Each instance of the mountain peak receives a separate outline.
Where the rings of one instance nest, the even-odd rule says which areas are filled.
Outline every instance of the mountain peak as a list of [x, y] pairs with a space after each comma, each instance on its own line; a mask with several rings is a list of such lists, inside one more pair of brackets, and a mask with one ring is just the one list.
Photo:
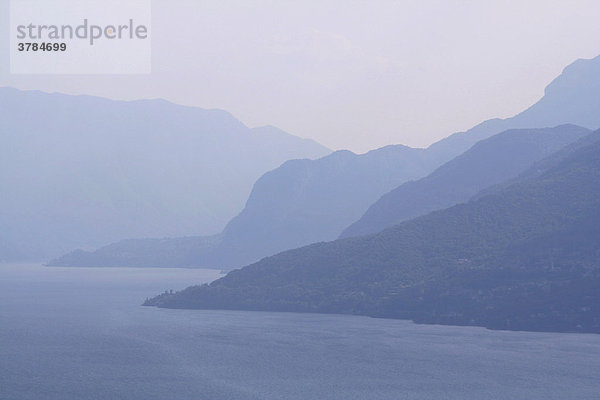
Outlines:
[[584, 89], [591, 86], [596, 87], [600, 86], [600, 55], [591, 59], [578, 59], [563, 69], [562, 73], [549, 84], [545, 89], [545, 95], [551, 95], [557, 92], [571, 91]]

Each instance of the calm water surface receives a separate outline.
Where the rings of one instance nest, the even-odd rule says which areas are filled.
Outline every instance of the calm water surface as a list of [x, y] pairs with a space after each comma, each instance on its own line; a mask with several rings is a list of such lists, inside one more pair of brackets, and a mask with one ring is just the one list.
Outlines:
[[280, 313], [169, 310], [142, 307], [138, 305], [146, 298], [166, 289], [180, 289], [190, 284], [209, 281], [219, 276], [217, 271], [172, 269], [86, 269], [48, 268], [37, 265], [0, 265], [0, 399], [65, 399], [341, 399], [527, 399], [600, 399], [600, 335], [558, 334], [489, 331], [479, 328], [423, 326], [404, 321], [372, 319], [360, 317]]

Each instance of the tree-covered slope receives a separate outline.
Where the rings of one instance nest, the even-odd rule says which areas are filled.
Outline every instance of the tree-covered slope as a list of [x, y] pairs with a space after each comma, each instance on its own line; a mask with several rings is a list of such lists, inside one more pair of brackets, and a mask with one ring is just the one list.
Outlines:
[[466, 152], [445, 164], [426, 177], [419, 180], [406, 183], [386, 194], [373, 204], [361, 218], [342, 232], [341, 238], [375, 233], [409, 219], [467, 201], [479, 192], [486, 188], [517, 176], [536, 162], [591, 132], [587, 129], [571, 125], [563, 125], [553, 128], [510, 130], [479, 142]]
[[[519, 182], [476, 200], [411, 220], [373, 235], [320, 243], [282, 253], [231, 273], [209, 285], [191, 287], [173, 295], [162, 295], [148, 301], [147, 305], [177, 308], [210, 308], [349, 313], [386, 317], [409, 318], [424, 322], [482, 325], [495, 328], [600, 332], [600, 294], [596, 290], [600, 281], [600, 237], [596, 228], [600, 222], [600, 141], [594, 140], [592, 144], [582, 147], [565, 157], [554, 156], [556, 163], [546, 163], [544, 172], [539, 170], [536, 178]], [[575, 236], [586, 240], [572, 240]], [[522, 301], [529, 306], [520, 307]]]

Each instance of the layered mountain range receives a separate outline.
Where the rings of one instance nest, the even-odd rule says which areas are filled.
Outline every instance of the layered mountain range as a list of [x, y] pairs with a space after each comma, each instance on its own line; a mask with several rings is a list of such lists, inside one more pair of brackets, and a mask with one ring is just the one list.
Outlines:
[[423, 179], [408, 182], [387, 193], [374, 203], [360, 219], [342, 232], [341, 237], [357, 236], [375, 233], [404, 221], [466, 201], [486, 188], [516, 177], [534, 163], [591, 132], [587, 129], [572, 125], [562, 125], [554, 128], [522, 129], [509, 130], [477, 143], [463, 154], [445, 164]]
[[181, 106], [161, 100], [117, 101], [87, 96], [74, 96], [0, 88], [0, 228], [0, 260], [17, 260], [48, 259], [78, 247], [93, 248], [126, 238], [198, 235], [218, 233], [243, 206], [255, 181], [264, 173], [277, 167], [286, 160], [298, 158], [319, 158], [331, 152], [314, 141], [299, 138], [272, 127], [250, 129], [225, 111]]
[[147, 301], [146, 305], [175, 308], [228, 309], [344, 313], [412, 319], [418, 322], [478, 325], [499, 329], [587, 332], [600, 332], [600, 263], [600, 130], [587, 136], [539, 162], [505, 186], [501, 185], [469, 202], [438, 211], [401, 223], [376, 234], [316, 244], [284, 252], [238, 270], [210, 284], [194, 286], [174, 294], [163, 294]]
[[[229, 269], [245, 265], [281, 251], [320, 241], [375, 232], [408, 219], [466, 201], [481, 190], [513, 178], [537, 161], [587, 133], [586, 129], [597, 129], [600, 125], [600, 57], [590, 60], [579, 60], [568, 67], [548, 86], [542, 99], [530, 108], [512, 118], [487, 121], [466, 132], [457, 133], [424, 149], [414, 149], [401, 146], [390, 146], [361, 155], [345, 151], [337, 152], [318, 160], [291, 160], [257, 180], [242, 212], [231, 220], [213, 245], [196, 252], [185, 250], [191, 257], [160, 257], [162, 266], [199, 266]], [[146, 254], [122, 243], [93, 252], [78, 251], [56, 260], [51, 264], [78, 266], [101, 266], [156, 265]], [[189, 240], [184, 238], [181, 246], [185, 248]], [[171, 243], [164, 251], [173, 250]]]

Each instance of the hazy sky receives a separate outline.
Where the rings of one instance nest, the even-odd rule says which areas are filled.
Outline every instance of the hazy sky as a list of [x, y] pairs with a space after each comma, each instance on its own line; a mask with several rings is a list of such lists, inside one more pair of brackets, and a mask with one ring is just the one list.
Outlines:
[[249, 126], [272, 124], [299, 136], [312, 138], [334, 149], [345, 148], [360, 152], [392, 143], [425, 146], [456, 131], [467, 129], [488, 118], [512, 116], [543, 96], [543, 88], [567, 65], [578, 58], [591, 58], [600, 54], [600, 0], [449, 1], [249, 1], [153, 0], [152, 53], [152, 75], [10, 75], [8, 55], [8, 0], [2, 0], [0, 10], [3, 20], [0, 26], [1, 50], [0, 86], [103, 96], [117, 99], [164, 98], [177, 103], [227, 110]]

